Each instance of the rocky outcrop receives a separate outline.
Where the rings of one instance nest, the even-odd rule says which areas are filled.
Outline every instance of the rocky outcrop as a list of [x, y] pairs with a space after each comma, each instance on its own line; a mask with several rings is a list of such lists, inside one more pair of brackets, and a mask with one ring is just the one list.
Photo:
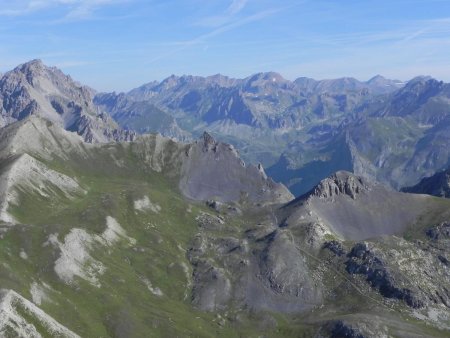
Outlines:
[[[357, 243], [348, 255], [348, 259], [346, 263], [346, 269], [349, 274], [360, 274], [365, 276], [367, 281], [371, 286], [379, 291], [384, 297], [402, 300], [412, 308], [420, 308], [425, 305], [425, 301], [419, 290], [414, 290], [399, 286], [395, 276], [390, 272], [385, 262], [365, 243]], [[401, 279], [401, 276], [396, 277]]]
[[325, 199], [332, 198], [336, 196], [344, 195], [348, 196], [353, 199], [356, 199], [358, 194], [362, 192], [366, 192], [370, 190], [370, 184], [366, 180], [361, 177], [356, 176], [348, 172], [343, 171], [339, 171], [333, 175], [321, 181], [315, 189], [309, 193], [309, 196], [313, 196]]

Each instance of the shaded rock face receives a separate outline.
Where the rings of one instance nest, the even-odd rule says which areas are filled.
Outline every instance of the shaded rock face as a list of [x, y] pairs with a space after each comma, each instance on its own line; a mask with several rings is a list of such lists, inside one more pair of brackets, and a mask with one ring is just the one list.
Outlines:
[[446, 171], [439, 172], [432, 176], [424, 178], [415, 186], [409, 187], [402, 189], [402, 191], [412, 193], [423, 194], [427, 194], [439, 197], [450, 198], [450, 169], [444, 170]]
[[395, 278], [388, 269], [384, 261], [377, 256], [376, 253], [371, 250], [366, 243], [357, 243], [348, 255], [348, 261], [345, 263], [347, 272], [351, 274], [361, 274], [365, 276], [368, 283], [374, 288], [378, 289], [383, 296], [389, 298], [394, 298], [405, 301], [410, 307], [417, 308], [422, 308], [425, 304], [423, 297], [418, 291], [413, 291], [406, 288], [399, 287]]
[[86, 142], [128, 141], [134, 139], [134, 133], [121, 131], [115, 122], [107, 115], [98, 113], [93, 101], [94, 91], [87, 87], [81, 86], [59, 70], [60, 69], [45, 66], [40, 60], [34, 60], [17, 67], [4, 75], [0, 80], [0, 125], [5, 125], [25, 118], [31, 115], [38, 115], [59, 125], [68, 130], [76, 132], [83, 137]]
[[217, 142], [209, 133], [204, 133], [200, 139], [187, 147], [186, 153], [181, 172], [180, 188], [185, 196], [197, 200], [208, 200], [212, 199], [222, 202], [238, 201], [263, 204], [285, 203], [293, 199], [293, 195], [281, 184], [276, 183], [266, 176], [261, 167], [247, 166], [239, 157], [234, 147], [228, 144]]

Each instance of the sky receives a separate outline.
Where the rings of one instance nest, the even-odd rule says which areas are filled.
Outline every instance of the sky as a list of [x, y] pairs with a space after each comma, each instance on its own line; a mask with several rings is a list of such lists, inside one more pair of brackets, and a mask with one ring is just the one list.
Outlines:
[[180, 75], [187, 74], [205, 76], [219, 73], [233, 77], [242, 78], [258, 72], [275, 71], [290, 79], [305, 76], [317, 79], [335, 78], [347, 76], [365, 80], [379, 74], [392, 79], [407, 80], [418, 75], [430, 75], [440, 80], [450, 82], [450, 0], [338, 0], [333, 1], [311, 0], [96, 0], [0, 0], [0, 72], [5, 72], [20, 64], [36, 58], [42, 59], [47, 65], [59, 67], [78, 81], [101, 91], [126, 91], [154, 80], [161, 80], [173, 74]]

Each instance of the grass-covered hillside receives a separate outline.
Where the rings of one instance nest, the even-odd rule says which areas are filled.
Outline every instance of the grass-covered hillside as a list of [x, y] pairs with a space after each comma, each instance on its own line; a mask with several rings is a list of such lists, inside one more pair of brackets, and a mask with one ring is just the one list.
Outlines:
[[[370, 204], [371, 191], [381, 192], [352, 177], [327, 184], [326, 189], [286, 205], [292, 196], [284, 188], [268, 179], [261, 168], [247, 167], [238, 161], [232, 166], [234, 150], [210, 139], [188, 145], [182, 145], [156, 135], [145, 136], [132, 143], [86, 144], [77, 136], [41, 119], [31, 118], [0, 130], [0, 209], [1, 213], [0, 270], [0, 335], [8, 337], [285, 337], [359, 337], [361, 331], [365, 337], [395, 336], [406, 337], [448, 336], [450, 324], [449, 300], [449, 236], [444, 223], [450, 203], [444, 199], [421, 197], [431, 208], [414, 214], [416, 218], [398, 231], [389, 231], [380, 239], [363, 238], [360, 243], [344, 236], [341, 213], [338, 226], [332, 208], [334, 202], [356, 218], [359, 200]], [[224, 174], [214, 178], [207, 168], [223, 168], [234, 174], [239, 184]], [[201, 182], [195, 170], [202, 170], [204, 180], [197, 185], [188, 185], [190, 176]], [[208, 196], [204, 186], [210, 186], [215, 195]], [[191, 199], [182, 194], [187, 183]], [[195, 198], [198, 190], [207, 202]], [[230, 194], [230, 187], [239, 190], [239, 194]], [[388, 221], [397, 222], [393, 215]], [[432, 218], [426, 210], [433, 210]]]

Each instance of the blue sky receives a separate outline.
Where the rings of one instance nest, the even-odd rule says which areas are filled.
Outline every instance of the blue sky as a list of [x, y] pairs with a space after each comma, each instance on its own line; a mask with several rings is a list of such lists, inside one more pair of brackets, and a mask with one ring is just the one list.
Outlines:
[[290, 80], [304, 75], [318, 79], [351, 76], [364, 81], [377, 74], [406, 81], [417, 75], [430, 75], [450, 83], [450, 1], [446, 0], [367, 0], [311, 1], [269, 0], [15, 0], [0, 0], [0, 71], [4, 72], [30, 59], [39, 58], [49, 65], [58, 66], [77, 80], [103, 91], [124, 91], [153, 80], [160, 80], [172, 74], [209, 75], [219, 73], [235, 77], [244, 77], [259, 71], [277, 71]]

